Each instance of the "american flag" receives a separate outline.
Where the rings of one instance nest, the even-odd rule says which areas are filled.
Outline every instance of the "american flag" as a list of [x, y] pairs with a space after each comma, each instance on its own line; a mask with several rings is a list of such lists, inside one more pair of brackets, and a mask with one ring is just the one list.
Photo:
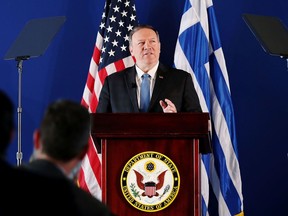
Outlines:
[[[102, 14], [102, 18], [97, 35], [94, 49], [90, 64], [89, 71], [81, 103], [84, 106], [92, 113], [96, 112], [99, 97], [102, 86], [107, 75], [117, 72], [133, 65], [134, 65], [134, 59], [130, 54], [128, 36], [134, 26], [138, 25], [134, 0], [106, 0], [103, 13]], [[83, 160], [78, 179], [78, 183], [81, 188], [87, 191], [97, 198], [102, 200], [101, 166], [101, 154], [98, 154], [92, 139], [90, 136], [89, 143], [89, 148], [87, 154]]]
[[212, 0], [186, 0], [180, 25], [178, 37], [174, 57], [174, 66], [190, 72], [194, 82], [200, 101], [203, 111], [209, 112], [211, 116], [212, 141], [213, 155], [202, 155], [201, 166], [201, 183], [202, 205], [202, 215], [208, 216], [209, 215], [217, 216], [244, 215], [243, 206], [242, 184], [241, 179], [238, 157], [234, 115], [227, 70], [223, 52], [221, 45], [216, 18], [214, 12], [213, 4]]

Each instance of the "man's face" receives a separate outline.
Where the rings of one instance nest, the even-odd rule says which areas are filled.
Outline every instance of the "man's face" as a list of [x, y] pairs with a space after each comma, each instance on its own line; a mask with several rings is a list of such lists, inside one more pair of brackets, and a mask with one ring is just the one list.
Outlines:
[[134, 33], [132, 37], [132, 42], [130, 46], [130, 51], [132, 55], [136, 58], [136, 64], [142, 69], [149, 68], [149, 69], [155, 65], [158, 62], [160, 54], [160, 42], [156, 34], [153, 30], [144, 28]]

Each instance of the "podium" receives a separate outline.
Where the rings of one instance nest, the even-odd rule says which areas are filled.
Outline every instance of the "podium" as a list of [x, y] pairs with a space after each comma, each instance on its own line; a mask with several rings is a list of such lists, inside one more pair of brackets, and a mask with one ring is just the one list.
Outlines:
[[201, 154], [206, 154], [211, 153], [209, 134], [209, 113], [173, 113], [169, 114], [157, 113], [93, 113], [91, 119], [92, 123], [91, 134], [97, 149], [102, 155], [102, 201], [109, 206], [112, 212], [116, 215], [122, 216], [131, 215], [148, 215], [159, 216], [180, 215], [199, 216], [201, 212], [200, 170]]

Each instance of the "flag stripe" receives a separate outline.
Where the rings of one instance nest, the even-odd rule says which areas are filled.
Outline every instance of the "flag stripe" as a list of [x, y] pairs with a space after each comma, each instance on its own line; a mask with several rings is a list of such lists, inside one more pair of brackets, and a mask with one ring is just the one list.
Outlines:
[[243, 206], [242, 185], [238, 159], [235, 123], [228, 76], [223, 52], [221, 45], [213, 4], [211, 0], [204, 1], [198, 0], [186, 0], [180, 25], [178, 39], [176, 45], [174, 63], [175, 67], [191, 72], [203, 111], [209, 111], [211, 118], [213, 155], [203, 155], [201, 165], [201, 181], [202, 207], [202, 215], [234, 215], [243, 211]]
[[[90, 63], [89, 70], [81, 102], [81, 104], [88, 109], [90, 113], [95, 113], [97, 108], [99, 96], [106, 77], [111, 74], [117, 72], [133, 65], [135, 62], [129, 51], [129, 45], [128, 36], [133, 27], [138, 24], [136, 17], [136, 12], [134, 0], [121, 1], [117, 0], [106, 0], [106, 1], [102, 15], [102, 19], [97, 34], [93, 52]], [[83, 160], [78, 181], [80, 187], [89, 192], [94, 196], [101, 200], [102, 198], [102, 186], [101, 171], [102, 155], [97, 152], [91, 136], [89, 142], [89, 148], [87, 153]]]

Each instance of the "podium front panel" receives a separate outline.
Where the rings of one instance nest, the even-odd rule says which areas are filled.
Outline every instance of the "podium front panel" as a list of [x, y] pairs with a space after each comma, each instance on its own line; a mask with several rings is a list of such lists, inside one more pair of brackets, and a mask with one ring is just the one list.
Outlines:
[[[199, 161], [199, 143], [192, 139], [164, 139], [152, 138], [142, 139], [130, 138], [128, 139], [122, 138], [102, 139], [102, 153], [103, 161], [102, 165], [103, 177], [103, 200], [111, 209], [114, 214], [119, 216], [134, 215], [138, 215], [138, 216], [150, 214], [154, 216], [185, 215], [193, 216], [196, 215], [200, 215], [200, 198]], [[159, 209], [152, 205], [151, 210], [144, 205], [140, 206], [138, 201], [137, 207], [127, 201], [121, 188], [121, 175], [125, 166], [129, 160], [139, 153], [148, 151], [157, 152], [164, 155], [174, 163], [179, 173], [179, 188], [176, 196], [171, 203], [166, 203], [167, 207], [163, 207], [164, 203], [162, 205]]]

